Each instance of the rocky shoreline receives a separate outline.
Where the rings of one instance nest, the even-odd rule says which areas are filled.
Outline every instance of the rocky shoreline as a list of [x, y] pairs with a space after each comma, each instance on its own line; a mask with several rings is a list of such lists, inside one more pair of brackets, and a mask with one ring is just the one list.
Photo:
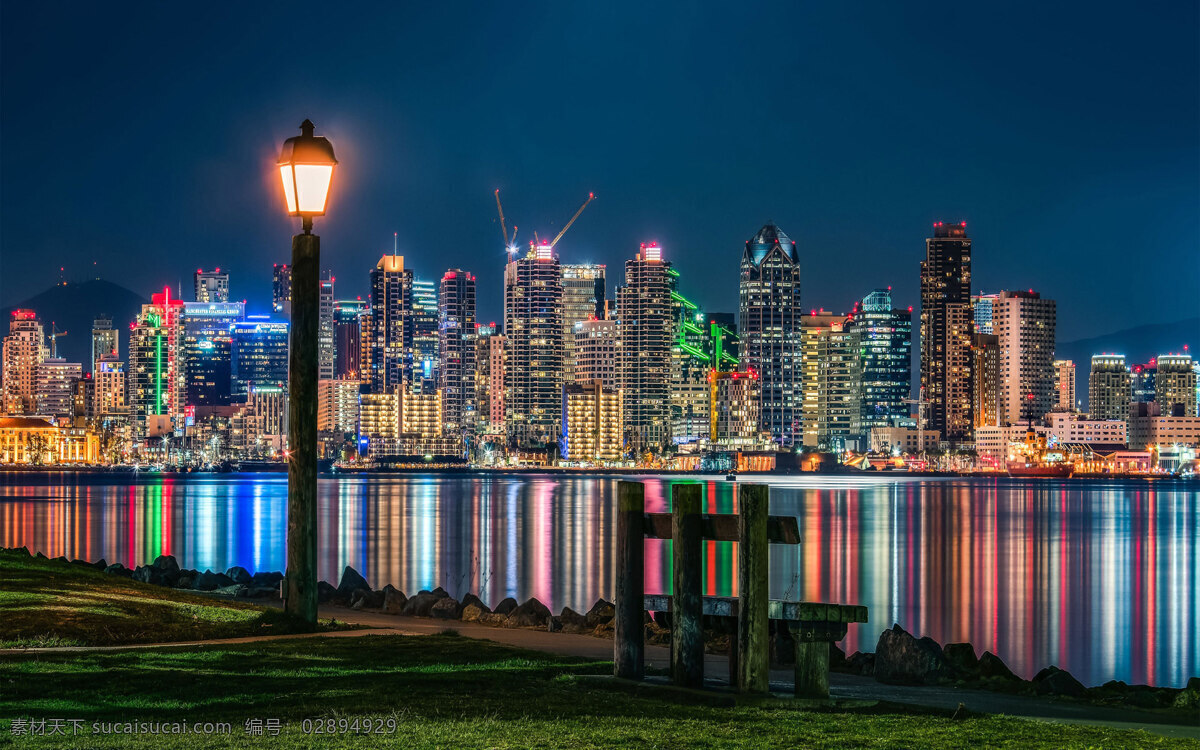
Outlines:
[[[873, 677], [878, 682], [896, 685], [929, 685], [988, 690], [1012, 694], [1051, 697], [1111, 706], [1194, 711], [1200, 709], [1200, 677], [1191, 677], [1184, 688], [1166, 688], [1129, 684], [1114, 680], [1097, 687], [1086, 687], [1067, 671], [1051, 665], [1038, 672], [1031, 681], [1015, 675], [999, 657], [986, 650], [980, 656], [970, 643], [939, 644], [929, 637], [916, 638], [897, 624], [882, 633], [874, 653], [856, 652], [848, 657], [836, 644], [831, 644], [830, 671]], [[476, 623], [494, 627], [535, 629], [612, 639], [615, 606], [601, 598], [584, 614], [566, 607], [557, 615], [535, 597], [520, 603], [508, 597], [492, 608], [472, 593], [458, 600], [439, 587], [408, 596], [389, 584], [376, 591], [353, 567], [346, 567], [337, 586], [325, 581], [318, 582], [318, 601], [361, 610], [374, 610], [394, 615]], [[130, 569], [121, 564], [52, 558], [52, 562], [84, 566], [149, 584], [239, 598], [262, 599], [279, 598], [282, 572], [250, 572], [238, 565], [222, 572], [181, 569], [173, 556], [162, 555], [149, 564]], [[735, 625], [729, 618], [704, 617], [706, 652], [728, 654]], [[658, 645], [670, 644], [670, 613], [644, 613], [646, 643]], [[772, 663], [789, 667], [794, 651], [786, 628], [771, 629]], [[25, 547], [4, 551], [30, 554]], [[38, 559], [50, 559], [37, 552]]]

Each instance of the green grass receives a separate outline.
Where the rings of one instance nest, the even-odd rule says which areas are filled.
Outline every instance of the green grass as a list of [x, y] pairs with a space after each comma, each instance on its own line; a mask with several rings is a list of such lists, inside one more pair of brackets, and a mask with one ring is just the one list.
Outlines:
[[[1200, 747], [1200, 743], [1164, 739], [1144, 733], [992, 717], [952, 718], [875, 709], [805, 711], [786, 699], [768, 699], [752, 705], [717, 707], [669, 702], [653, 693], [633, 695], [604, 687], [583, 675], [610, 674], [611, 665], [535, 653], [443, 633], [435, 636], [369, 636], [288, 640], [255, 644], [0, 657], [0, 746], [9, 737], [13, 717], [82, 719], [89, 733], [70, 739], [20, 737], [17, 746], [151, 747], [156, 748], [337, 746], [342, 747], [636, 747], [640, 748], [717, 747], [910, 748], [943, 747], [1074, 748]], [[89, 731], [93, 721], [229, 722], [230, 734], [219, 736], [180, 735], [94, 736]], [[395, 727], [384, 735], [345, 734], [312, 737], [304, 733], [304, 719], [354, 722], [370, 718]], [[284, 729], [277, 737], [251, 737], [244, 732], [246, 719], [279, 719]]]
[[299, 631], [279, 609], [223, 600], [133, 581], [84, 566], [63, 564], [8, 551], [0, 552], [0, 648], [25, 647], [108, 645], [227, 638]]

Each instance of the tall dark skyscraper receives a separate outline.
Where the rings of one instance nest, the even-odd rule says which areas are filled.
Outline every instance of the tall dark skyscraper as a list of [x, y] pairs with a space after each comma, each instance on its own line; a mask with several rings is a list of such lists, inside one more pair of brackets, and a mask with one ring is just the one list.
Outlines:
[[440, 283], [438, 308], [439, 362], [438, 371], [439, 387], [442, 391], [443, 417], [447, 434], [456, 435], [473, 422], [475, 405], [474, 401], [475, 379], [476, 277], [460, 269], [450, 269], [443, 276]]
[[411, 269], [405, 269], [403, 255], [383, 255], [370, 276], [371, 285], [370, 298], [372, 352], [371, 366], [373, 391], [380, 394], [393, 392], [395, 388], [406, 383], [411, 375], [414, 327], [413, 304], [413, 277]]
[[510, 438], [520, 444], [544, 445], [557, 437], [561, 415], [563, 371], [561, 266], [549, 244], [530, 248], [528, 255], [508, 261], [504, 273], [505, 331], [508, 346], [504, 364], [506, 397], [506, 425]]
[[911, 389], [911, 351], [912, 317], [911, 310], [893, 309], [890, 289], [875, 289], [862, 300], [852, 317], [849, 325], [860, 333], [861, 380], [860, 423], [864, 436], [874, 427], [894, 426], [896, 420], [908, 417], [911, 412], [907, 403]]
[[925, 409], [927, 427], [940, 431], [944, 440], [954, 444], [973, 440], [973, 392], [972, 337], [974, 326], [971, 299], [971, 240], [967, 235], [965, 222], [953, 225], [938, 221], [934, 226], [934, 236], [927, 239], [926, 257], [921, 264], [921, 305], [920, 324], [921, 350], [921, 383], [924, 399], [929, 402]]
[[758, 373], [761, 386], [760, 427], [782, 446], [789, 448], [802, 441], [802, 325], [801, 321], [800, 268], [796, 243], [774, 224], [766, 224], [745, 246], [740, 265], [740, 353], [741, 365]]
[[232, 324], [230, 328], [232, 343], [232, 389], [235, 400], [246, 400], [255, 388], [270, 388], [287, 389], [288, 383], [289, 351], [289, 324], [281, 320], [273, 320], [266, 316], [246, 316], [245, 320]]
[[364, 361], [361, 344], [363, 336], [362, 328], [364, 324], [363, 319], [368, 304], [359, 298], [354, 300], [339, 300], [335, 302], [333, 314], [335, 362], [334, 373], [335, 378], [362, 380], [364, 368], [369, 370], [369, 362]]
[[274, 264], [273, 268], [272, 299], [272, 308], [273, 312], [290, 316], [291, 294], [291, 267], [286, 264]]
[[244, 318], [244, 305], [239, 302], [185, 302], [183, 306], [183, 345], [184, 401], [187, 406], [217, 406], [230, 404], [232, 393], [232, 326]]
[[438, 380], [437, 367], [439, 361], [438, 352], [439, 341], [438, 326], [438, 285], [433, 282], [414, 279], [412, 285], [413, 329], [412, 350], [412, 373], [409, 381], [417, 392], [426, 393], [436, 389]]
[[672, 365], [672, 345], [676, 337], [676, 307], [672, 297], [676, 280], [669, 262], [662, 260], [662, 248], [652, 245], [642, 245], [636, 257], [625, 262], [625, 284], [617, 289], [617, 313], [621, 344], [624, 423], [630, 446], [636, 452], [663, 450], [670, 441], [670, 396]]

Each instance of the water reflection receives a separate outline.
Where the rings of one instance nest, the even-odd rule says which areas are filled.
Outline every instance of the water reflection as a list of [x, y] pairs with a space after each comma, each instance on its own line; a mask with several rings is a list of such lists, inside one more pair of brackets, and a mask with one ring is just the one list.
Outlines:
[[[872, 623], [850, 628], [846, 650], [872, 650], [879, 632], [894, 622], [941, 642], [966, 641], [999, 654], [1023, 677], [1052, 662], [1066, 668], [1090, 685], [1110, 680], [1178, 686], [1200, 671], [1197, 537], [1200, 533], [1200, 494], [1194, 484], [1146, 481], [807, 479], [773, 481], [772, 513], [798, 516], [804, 543], [798, 547], [774, 546], [771, 551], [772, 597], [866, 604]], [[536, 596], [556, 610], [565, 605], [584, 612], [598, 597], [611, 598], [616, 479], [605, 477], [407, 475], [322, 481], [320, 485], [320, 576], [335, 582], [344, 565], [352, 565], [378, 586], [388, 582], [407, 592], [440, 585], [455, 595], [478, 591], [486, 601]], [[236, 564], [255, 571], [283, 569], [286, 483], [282, 476], [152, 477], [133, 483], [107, 475], [6, 475], [0, 475], [0, 546], [25, 546], [45, 554], [136, 564], [171, 553], [186, 567], [221, 570]], [[702, 481], [708, 512], [736, 512], [737, 487], [725, 481], [645, 478], [648, 510], [667, 510], [673, 481]], [[737, 544], [705, 542], [704, 589], [711, 595], [736, 595]], [[649, 592], [670, 590], [669, 543], [647, 541], [646, 585]]]

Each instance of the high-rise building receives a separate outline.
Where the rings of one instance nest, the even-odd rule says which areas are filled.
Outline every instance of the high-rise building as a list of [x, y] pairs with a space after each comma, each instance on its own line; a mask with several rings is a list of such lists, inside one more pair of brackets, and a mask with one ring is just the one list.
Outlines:
[[476, 350], [475, 363], [475, 396], [479, 431], [485, 434], [504, 434], [505, 416], [505, 336], [497, 331], [495, 322], [488, 325], [477, 327], [475, 344]]
[[318, 354], [318, 379], [332, 379], [335, 375], [334, 297], [334, 283], [335, 279], [331, 271], [324, 271], [319, 278]]
[[617, 289], [617, 315], [621, 340], [622, 364], [623, 415], [630, 446], [637, 453], [664, 450], [670, 441], [670, 412], [669, 405], [672, 345], [675, 339], [675, 319], [672, 294], [675, 288], [675, 276], [669, 262], [662, 260], [662, 248], [653, 243], [642, 245], [636, 257], [625, 262], [625, 284]]
[[474, 389], [476, 318], [476, 276], [459, 269], [450, 269], [442, 277], [439, 290], [438, 331], [439, 364], [437, 369], [447, 431], [454, 434], [474, 424], [475, 400]]
[[356, 379], [319, 380], [318, 415], [318, 433], [355, 434], [358, 430], [359, 398], [361, 383]]
[[371, 315], [371, 355], [372, 389], [377, 393], [389, 393], [407, 382], [410, 376], [413, 357], [414, 316], [413, 305], [413, 277], [411, 269], [405, 269], [403, 255], [383, 255], [371, 275], [370, 309]]
[[233, 323], [230, 328], [232, 340], [231, 350], [232, 392], [234, 400], [242, 400], [256, 390], [268, 393], [268, 389], [275, 388], [286, 391], [288, 384], [289, 360], [288, 344], [289, 338], [289, 324], [285, 321], [272, 319], [268, 316], [246, 316], [246, 320]]
[[605, 386], [614, 389], [619, 388], [621, 371], [621, 340], [617, 321], [596, 319], [575, 322], [573, 330], [575, 364], [574, 375], [578, 382], [587, 383], [598, 380]]
[[83, 373], [81, 364], [81, 377], [70, 379], [71, 393], [71, 417], [75, 420], [83, 419], [88, 421], [97, 415], [94, 410], [95, 402], [95, 383], [90, 372]]
[[506, 355], [505, 359], [506, 415], [505, 424], [511, 440], [528, 445], [551, 444], [557, 438], [561, 409], [561, 396], [563, 380], [562, 314], [562, 292], [560, 263], [551, 246], [543, 244], [530, 249], [529, 253], [520, 258], [514, 257], [506, 264], [504, 280]]
[[290, 317], [291, 311], [291, 301], [292, 269], [288, 264], [273, 264], [273, 284], [272, 309], [274, 313]]
[[229, 301], [229, 272], [222, 272], [219, 267], [212, 271], [197, 270], [194, 275], [194, 298], [197, 303], [224, 303]]
[[400, 389], [399, 410], [399, 431], [401, 437], [433, 438], [442, 436], [445, 423], [442, 394], [439, 390], [418, 391], [411, 387]]
[[926, 427], [940, 432], [945, 440], [953, 444], [971, 441], [974, 423], [972, 405], [974, 394], [971, 345], [974, 323], [971, 298], [971, 240], [967, 235], [965, 222], [954, 224], [934, 223], [934, 237], [926, 239], [926, 257], [921, 263], [921, 386], [926, 402]]
[[1165, 354], [1156, 357], [1157, 371], [1155, 379], [1155, 401], [1159, 406], [1161, 416], [1196, 417], [1197, 379], [1190, 354]]
[[44, 416], [72, 416], [74, 412], [74, 401], [75, 383], [83, 377], [82, 364], [69, 362], [62, 358], [46, 358], [38, 365], [36, 374], [35, 397], [37, 414]]
[[367, 303], [359, 298], [354, 300], [340, 300], [335, 303], [333, 314], [335, 360], [334, 371], [336, 379], [350, 379], [363, 380], [364, 370], [369, 371], [369, 361], [362, 356], [362, 341], [364, 337], [363, 317], [367, 309]]
[[184, 404], [194, 406], [221, 406], [230, 404], [232, 395], [232, 326], [244, 318], [244, 304], [240, 302], [184, 302], [182, 314], [183, 332]]
[[767, 223], [747, 242], [741, 259], [739, 292], [740, 306], [740, 360], [743, 368], [758, 373], [761, 390], [760, 407], [760, 427], [782, 446], [788, 449], [802, 441], [802, 323], [800, 266], [796, 244], [777, 226]]
[[801, 314], [801, 379], [799, 393], [801, 406], [800, 411], [802, 423], [802, 445], [812, 448], [818, 448], [818, 426], [820, 418], [821, 352], [827, 345], [823, 342], [830, 334], [834, 326], [842, 327], [847, 319], [845, 315], [832, 313], [821, 309]]
[[419, 392], [436, 390], [438, 378], [437, 367], [439, 359], [438, 348], [439, 344], [438, 321], [438, 288], [433, 282], [416, 279], [413, 283], [412, 299], [413, 303], [413, 371], [410, 381]]
[[1076, 409], [1076, 372], [1075, 363], [1071, 360], [1055, 360], [1053, 364], [1055, 375], [1055, 395], [1053, 411], [1060, 412], [1070, 412]]
[[622, 398], [620, 390], [606, 386], [600, 381], [566, 383], [563, 388], [562, 401], [561, 432], [559, 444], [561, 458], [574, 462], [593, 462], [616, 461], [622, 459]]
[[1000, 350], [999, 337], [993, 334], [977, 333], [972, 336], [973, 375], [973, 415], [975, 427], [988, 426], [1001, 426], [1000, 407], [1001, 402], [1000, 373]]
[[93, 406], [94, 414], [100, 416], [122, 411], [125, 405], [125, 395], [126, 387], [124, 362], [115, 354], [102, 354], [95, 364], [94, 384], [94, 394], [95, 402]]
[[389, 393], [362, 393], [359, 402], [358, 433], [359, 437], [358, 441], [360, 454], [384, 455], [396, 452], [399, 435], [399, 394], [397, 390]]
[[99, 316], [94, 319], [92, 330], [92, 356], [90, 364], [93, 368], [102, 355], [119, 355], [119, 340], [118, 331], [113, 326], [112, 318], [108, 316]]
[[858, 332], [861, 357], [860, 432], [866, 434], [871, 428], [891, 426], [910, 415], [908, 400], [911, 390], [911, 355], [912, 311], [894, 308], [890, 289], [875, 289], [863, 299], [851, 317], [849, 325]]
[[[698, 305], [682, 295], [677, 289], [672, 291], [673, 339], [671, 345], [671, 367], [669, 387], [670, 431], [671, 443], [680, 446], [692, 445], [697, 447], [711, 436], [710, 386], [709, 375], [711, 370], [727, 368], [725, 364], [714, 360], [714, 339], [710, 337], [710, 328], [705, 315]], [[678, 273], [672, 269], [671, 273], [678, 281]]]
[[1125, 420], [1129, 419], [1131, 399], [1130, 372], [1123, 354], [1099, 354], [1092, 356], [1089, 378], [1089, 416], [1095, 420]]
[[2, 383], [3, 387], [3, 413], [9, 415], [26, 415], [36, 413], [36, 398], [35, 388], [37, 368], [47, 355], [43, 326], [32, 309], [16, 309], [11, 314], [9, 334], [4, 338], [3, 345]]
[[971, 297], [973, 308], [973, 316], [976, 333], [989, 335], [994, 334], [994, 307], [999, 295], [995, 294], [978, 294]]
[[848, 315], [843, 321], [835, 322], [819, 332], [817, 344], [817, 445], [821, 450], [837, 452], [859, 448], [860, 436], [865, 446], [865, 431], [862, 424], [862, 383], [861, 330], [850, 324], [851, 320]]
[[1027, 423], [1033, 420], [1041, 421], [1056, 405], [1054, 354], [1056, 338], [1056, 303], [1031, 291], [1001, 291], [993, 305], [993, 329], [999, 340], [1000, 354], [1000, 416], [1002, 425]]
[[157, 434], [159, 426], [167, 426], [183, 412], [185, 389], [183, 301], [170, 298], [169, 287], [151, 296], [151, 304], [144, 305], [130, 333], [128, 366], [126, 376], [128, 392], [127, 401], [130, 408], [132, 437], [137, 443], [151, 434]]
[[574, 348], [575, 343], [574, 338], [575, 324], [582, 321], [604, 318], [604, 303], [606, 291], [605, 266], [588, 264], [578, 265], [565, 264], [560, 267], [562, 291], [563, 331], [563, 358], [564, 382], [571, 383], [577, 379], [574, 370], [577, 360]]
[[710, 388], [710, 442], [715, 447], [736, 447], [753, 445], [759, 434], [758, 402], [761, 390], [754, 372], [725, 372], [711, 370], [708, 377]]
[[1146, 363], [1133, 365], [1130, 369], [1130, 386], [1132, 403], [1153, 403], [1156, 399], [1155, 385], [1157, 369], [1157, 363], [1155, 358]]

